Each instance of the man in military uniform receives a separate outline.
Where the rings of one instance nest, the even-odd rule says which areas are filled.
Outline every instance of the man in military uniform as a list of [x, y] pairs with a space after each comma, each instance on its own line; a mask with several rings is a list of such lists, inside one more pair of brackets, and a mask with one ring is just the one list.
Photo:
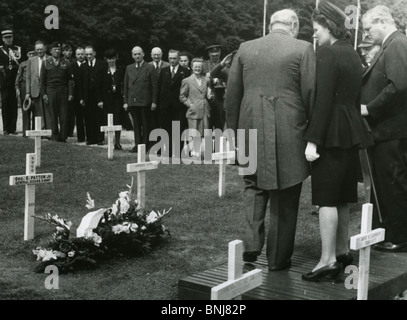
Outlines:
[[[213, 94], [213, 98], [209, 100], [211, 108], [211, 127], [218, 129], [223, 130], [225, 126], [225, 114], [223, 105], [224, 101], [225, 91], [227, 79], [222, 77], [217, 78], [211, 77], [211, 73], [214, 69], [221, 61], [220, 57], [221, 55], [221, 45], [213, 45], [206, 48], [209, 56], [209, 60], [204, 61], [203, 71], [210, 80], [210, 87]], [[222, 72], [218, 72], [219, 75], [225, 74]]]
[[21, 47], [13, 45], [13, 30], [5, 30], [1, 32], [4, 45], [0, 47], [0, 82], [1, 92], [2, 110], [3, 130], [5, 135], [12, 134], [16, 134], [17, 115], [18, 110], [17, 105], [17, 97], [15, 89], [15, 82], [19, 66], [19, 60], [21, 57]]
[[43, 95], [43, 99], [45, 104], [45, 109], [47, 109], [50, 116], [52, 135], [52, 140], [62, 142], [66, 142], [68, 131], [68, 101], [73, 101], [73, 83], [70, 72], [69, 63], [65, 58], [61, 57], [61, 45], [57, 42], [53, 42], [50, 47], [51, 57], [45, 60], [44, 66], [41, 70], [41, 91]]

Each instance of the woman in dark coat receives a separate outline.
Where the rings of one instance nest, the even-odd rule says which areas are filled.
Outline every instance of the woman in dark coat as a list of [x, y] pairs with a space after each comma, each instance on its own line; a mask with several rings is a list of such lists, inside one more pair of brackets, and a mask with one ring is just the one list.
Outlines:
[[[122, 114], [123, 104], [123, 93], [124, 71], [124, 67], [117, 65], [117, 54], [116, 50], [112, 49], [108, 49], [105, 53], [105, 58], [107, 62], [107, 68], [104, 74], [105, 77], [104, 82], [104, 96], [103, 94], [104, 101], [103, 108], [105, 115], [105, 122], [107, 123], [108, 114], [113, 114], [114, 125], [122, 125], [123, 121], [122, 120], [123, 112]], [[116, 130], [115, 135], [115, 143], [114, 150], [122, 150], [120, 142], [121, 132]]]
[[370, 136], [361, 116], [360, 105], [360, 96], [363, 72], [360, 59], [350, 42], [350, 36], [345, 26], [346, 15], [337, 7], [328, 2], [324, 2], [313, 12], [314, 35], [320, 47], [317, 52], [317, 92], [315, 104], [312, 110], [305, 138], [308, 143], [305, 154], [308, 161], [312, 162], [311, 166], [312, 188], [312, 202], [319, 207], [320, 228], [322, 247], [321, 259], [313, 271], [303, 276], [303, 280], [312, 281], [332, 280], [338, 276], [343, 267], [352, 263], [352, 257], [349, 252], [349, 212], [348, 203], [354, 203], [358, 201], [358, 182], [357, 178], [359, 158], [359, 149], [368, 146], [371, 142]]

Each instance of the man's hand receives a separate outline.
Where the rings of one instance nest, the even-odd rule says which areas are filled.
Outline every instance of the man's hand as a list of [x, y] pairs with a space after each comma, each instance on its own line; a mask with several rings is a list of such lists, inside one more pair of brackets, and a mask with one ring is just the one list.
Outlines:
[[80, 104], [83, 106], [85, 106], [85, 101], [84, 100], [80, 100]]
[[43, 100], [45, 104], [48, 104], [49, 102], [48, 96], [45, 94], [43, 96]]
[[103, 109], [103, 102], [99, 102], [98, 105], [99, 108], [102, 109]]
[[128, 105], [126, 102], [123, 106], [124, 110], [127, 111], [128, 109]]
[[361, 115], [364, 116], [368, 116], [369, 114], [369, 113], [367, 109], [367, 105], [362, 104], [361, 107]]
[[151, 107], [151, 111], [155, 111], [157, 108], [157, 104], [156, 103], [152, 103]]
[[69, 95], [68, 98], [69, 103], [70, 102], [73, 101], [73, 95]]
[[307, 161], [312, 162], [318, 159], [320, 156], [317, 152], [317, 146], [315, 143], [309, 142], [308, 143], [305, 152], [305, 154]]

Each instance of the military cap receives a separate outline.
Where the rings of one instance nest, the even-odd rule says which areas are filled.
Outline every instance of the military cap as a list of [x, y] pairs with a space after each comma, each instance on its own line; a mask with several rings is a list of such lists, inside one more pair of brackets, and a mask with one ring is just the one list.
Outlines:
[[222, 46], [220, 45], [210, 45], [212, 46], [208, 46], [206, 49], [207, 51], [213, 53], [222, 51], [221, 50]]
[[13, 31], [11, 30], [4, 30], [1, 32], [2, 36], [2, 37], [13, 36]]
[[333, 22], [339, 27], [344, 26], [344, 24], [347, 18], [346, 14], [340, 9], [336, 6], [328, 1], [324, 1], [319, 4], [319, 6], [314, 11], [315, 13], [324, 15], [325, 17]]
[[55, 41], [54, 42], [53, 41], [49, 47], [50, 49], [57, 48], [61, 48], [61, 44], [59, 42]]
[[375, 44], [373, 40], [369, 38], [365, 38], [358, 46], [358, 48], [367, 48], [371, 47]]

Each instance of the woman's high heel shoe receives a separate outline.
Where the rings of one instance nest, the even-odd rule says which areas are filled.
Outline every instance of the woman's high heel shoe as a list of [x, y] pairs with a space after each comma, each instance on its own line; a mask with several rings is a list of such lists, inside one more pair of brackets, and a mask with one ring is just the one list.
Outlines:
[[304, 275], [302, 275], [302, 279], [306, 281], [319, 282], [327, 281], [331, 281], [334, 282], [339, 275], [342, 269], [339, 263], [335, 262], [318, 269], [317, 270]]
[[345, 269], [345, 268], [353, 263], [353, 257], [349, 251], [348, 253], [337, 256], [336, 259], [338, 263], [342, 264], [343, 269]]

